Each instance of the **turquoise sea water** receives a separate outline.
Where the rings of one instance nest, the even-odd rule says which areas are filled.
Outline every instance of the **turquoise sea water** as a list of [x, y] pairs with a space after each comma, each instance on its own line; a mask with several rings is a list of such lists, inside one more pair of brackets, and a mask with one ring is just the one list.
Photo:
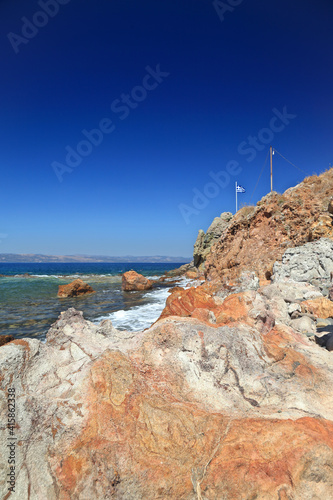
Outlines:
[[[156, 278], [177, 267], [182, 264], [163, 264], [75, 263], [20, 263], [16, 264], [0, 263], [0, 274], [9, 276], [0, 277], [0, 334], [12, 334], [16, 338], [30, 337], [44, 339], [46, 333], [51, 325], [58, 317], [60, 312], [72, 307], [82, 311], [85, 318], [96, 323], [105, 318], [111, 319], [114, 326], [120, 329], [141, 330], [151, 325], [158, 317], [164, 306], [171, 285], [161, 285], [150, 291], [124, 293], [121, 289], [121, 274], [132, 269], [144, 275]], [[59, 285], [69, 283], [79, 277], [92, 286], [97, 293], [76, 298], [60, 299], [57, 296]], [[19, 276], [27, 273], [31, 276]]]

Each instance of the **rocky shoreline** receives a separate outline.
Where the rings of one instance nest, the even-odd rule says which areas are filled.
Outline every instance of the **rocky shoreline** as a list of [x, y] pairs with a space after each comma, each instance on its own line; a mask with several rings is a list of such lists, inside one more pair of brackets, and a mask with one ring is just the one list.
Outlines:
[[[323, 226], [317, 212], [320, 202], [327, 211], [327, 201], [318, 188], [318, 199], [313, 195], [313, 212], [318, 224], [307, 218], [298, 233], [305, 235], [312, 224], [312, 242], [295, 238], [293, 229], [274, 254], [275, 238], [268, 249], [262, 246], [285, 210], [283, 203], [272, 208], [272, 195], [259, 204], [254, 218], [248, 220], [248, 238], [245, 243], [245, 224], [242, 211], [214, 222], [217, 236], [199, 234], [192, 263], [168, 274], [168, 278], [187, 275], [197, 280], [189, 287], [174, 287], [170, 294], [160, 318], [147, 330], [140, 332], [117, 331], [108, 319], [97, 325], [85, 320], [82, 313], [72, 308], [62, 313], [48, 332], [46, 344], [34, 339], [13, 340], [0, 348], [1, 400], [2, 423], [6, 421], [6, 400], [8, 388], [14, 388], [16, 396], [16, 498], [77, 500], [113, 498], [117, 499], [252, 500], [319, 500], [333, 497], [333, 360], [332, 356], [333, 292], [331, 280], [333, 269], [333, 240], [327, 218]], [[7, 498], [6, 470], [0, 469], [1, 497]], [[5, 450], [9, 430], [3, 425], [0, 434], [1, 445]], [[322, 175], [326, 183], [333, 187], [332, 171]], [[301, 185], [288, 192], [301, 197]], [[231, 259], [232, 235], [234, 240], [235, 258]], [[306, 179], [302, 188], [307, 194], [310, 183]], [[243, 248], [252, 250], [242, 261]], [[321, 178], [313, 179], [315, 186], [322, 186]]]

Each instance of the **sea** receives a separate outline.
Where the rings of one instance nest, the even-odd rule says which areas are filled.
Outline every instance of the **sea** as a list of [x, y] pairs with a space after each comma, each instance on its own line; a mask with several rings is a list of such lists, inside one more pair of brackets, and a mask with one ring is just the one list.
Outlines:
[[[83, 312], [85, 319], [89, 320], [96, 324], [105, 319], [110, 319], [114, 327], [120, 330], [140, 331], [152, 325], [159, 317], [163, 309], [170, 290], [174, 285], [174, 279], [170, 278], [148, 291], [123, 292], [121, 288], [122, 274], [132, 269], [145, 276], [152, 279], [157, 279], [169, 271], [178, 267], [183, 264], [171, 263], [136, 264], [105, 263], [0, 263], [0, 275], [6, 275], [0, 277], [0, 334], [10, 334], [17, 338], [31, 337], [45, 341], [46, 334], [50, 327], [57, 319], [61, 312], [73, 307]], [[74, 298], [57, 298], [58, 285], [68, 284], [78, 277], [93, 287], [96, 293]], [[180, 284], [184, 285], [186, 280], [182, 280]]]

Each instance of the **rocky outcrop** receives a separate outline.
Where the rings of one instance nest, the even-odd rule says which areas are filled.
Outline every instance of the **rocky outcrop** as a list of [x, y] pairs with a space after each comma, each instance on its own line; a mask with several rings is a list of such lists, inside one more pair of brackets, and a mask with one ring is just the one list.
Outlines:
[[92, 287], [88, 284], [84, 282], [80, 279], [75, 279], [72, 283], [65, 285], [59, 285], [58, 296], [59, 298], [63, 298], [74, 297], [95, 293]]
[[122, 289], [125, 291], [142, 291], [151, 289], [153, 285], [153, 282], [142, 275], [132, 270], [127, 272], [123, 274], [122, 279]]
[[224, 232], [228, 227], [233, 216], [230, 212], [223, 212], [220, 217], [216, 217], [211, 224], [208, 229], [206, 233], [203, 230], [199, 230], [198, 236], [196, 241], [194, 245], [194, 266], [202, 268], [207, 256], [210, 252], [212, 247], [220, 238]]
[[333, 269], [333, 240], [325, 238], [314, 241], [304, 245], [286, 250], [282, 257], [282, 261], [274, 264], [273, 268], [274, 280], [281, 280], [285, 278], [290, 278], [295, 281], [306, 282], [323, 278], [328, 280]]
[[[333, 405], [331, 353], [282, 323], [275, 322], [278, 307], [273, 305], [275, 293], [268, 288], [230, 294], [222, 299], [223, 291], [216, 286], [205, 284], [191, 291], [192, 298], [188, 297], [188, 311], [208, 307], [220, 311], [223, 317], [220, 324], [209, 324], [191, 315], [186, 317], [166, 316], [145, 332], [133, 333], [116, 331], [108, 319], [97, 326], [83, 319], [82, 314], [72, 309], [63, 313], [47, 334], [46, 344], [34, 339], [15, 340], [0, 349], [0, 390], [4, 402], [9, 387], [15, 388], [17, 417], [16, 492], [17, 498], [60, 500], [93, 498], [97, 500], [106, 498], [142, 500], [169, 499], [212, 499], [239, 500], [253, 498], [308, 500], [333, 497]], [[1, 498], [9, 497], [5, 464], [0, 473]], [[0, 443], [4, 451], [8, 442], [8, 429], [3, 425], [0, 429]], [[1, 421], [6, 422], [7, 407], [0, 405]]]
[[255, 271], [260, 279], [269, 279], [273, 272], [273, 265], [275, 261], [280, 261], [287, 248], [295, 247], [322, 238], [333, 239], [333, 231], [331, 205], [333, 185], [333, 168], [319, 176], [314, 176], [307, 178], [300, 184], [287, 190], [283, 195], [274, 192], [270, 193], [257, 203], [257, 207], [245, 207], [238, 211], [225, 231], [207, 257], [205, 265], [205, 273], [208, 279], [218, 278], [227, 281], [235, 279], [245, 270]]
[[185, 273], [185, 277], [189, 279], [196, 279], [200, 276], [199, 275], [197, 271], [188, 271]]
[[320, 298], [316, 298], [311, 300], [307, 300], [301, 303], [301, 311], [312, 314], [317, 318], [322, 318], [324, 319], [329, 318], [333, 318], [333, 302], [326, 298], [322, 297]]
[[184, 289], [180, 287], [175, 287], [172, 291], [167, 300], [166, 305], [162, 313], [161, 317], [174, 316], [178, 316], [182, 317], [193, 316], [194, 312], [200, 309], [207, 311], [207, 316], [215, 307], [215, 302], [212, 297], [208, 294], [200, 287], [196, 288], [192, 287], [188, 289]]

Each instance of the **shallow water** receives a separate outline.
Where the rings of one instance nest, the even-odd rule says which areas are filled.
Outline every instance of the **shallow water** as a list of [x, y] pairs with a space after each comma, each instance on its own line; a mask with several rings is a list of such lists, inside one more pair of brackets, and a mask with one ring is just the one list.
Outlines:
[[[165, 284], [146, 292], [122, 292], [121, 287], [121, 274], [129, 269], [133, 269], [147, 276], [157, 278], [169, 270], [176, 268], [178, 264], [70, 264], [6, 264], [0, 263], [0, 274], [12, 275], [8, 277], [0, 277], [0, 334], [11, 334], [16, 338], [31, 337], [43, 340], [52, 323], [57, 319], [61, 312], [71, 307], [83, 311], [85, 318], [96, 323], [104, 319], [110, 319], [116, 328], [137, 331], [148, 327], [158, 318], [164, 307], [170, 285]], [[59, 285], [69, 283], [79, 277], [92, 286], [96, 293], [80, 297], [73, 298], [59, 299], [57, 295]], [[27, 278], [16, 275], [27, 273], [33, 275]]]

